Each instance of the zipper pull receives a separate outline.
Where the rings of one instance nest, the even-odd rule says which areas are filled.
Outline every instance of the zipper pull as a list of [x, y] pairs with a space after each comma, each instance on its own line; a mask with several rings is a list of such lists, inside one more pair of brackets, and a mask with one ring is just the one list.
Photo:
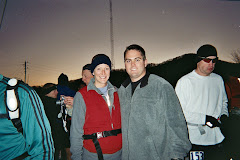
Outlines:
[[109, 95], [107, 93], [106, 97], [108, 106], [110, 106], [111, 105]]

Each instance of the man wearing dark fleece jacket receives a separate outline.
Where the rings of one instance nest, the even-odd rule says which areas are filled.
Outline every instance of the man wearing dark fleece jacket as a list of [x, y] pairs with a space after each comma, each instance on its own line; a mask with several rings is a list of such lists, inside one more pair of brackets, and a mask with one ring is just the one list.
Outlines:
[[138, 45], [130, 45], [125, 49], [124, 55], [125, 67], [129, 77], [121, 86], [119, 89], [119, 96], [121, 108], [122, 122], [122, 139], [123, 137], [122, 156], [122, 160], [175, 160], [183, 160], [191, 148], [191, 144], [188, 138], [188, 134], [186, 122], [178, 99], [172, 86], [164, 79], [155, 75], [149, 74], [146, 70], [147, 62], [144, 49]]

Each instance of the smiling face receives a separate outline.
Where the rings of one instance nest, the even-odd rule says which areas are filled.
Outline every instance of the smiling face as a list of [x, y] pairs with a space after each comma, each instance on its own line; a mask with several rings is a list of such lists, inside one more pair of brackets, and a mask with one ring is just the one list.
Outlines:
[[107, 82], [110, 76], [110, 67], [106, 64], [100, 64], [97, 66], [96, 67], [93, 72], [95, 80], [95, 83], [94, 83], [97, 88], [102, 88], [106, 86], [107, 84]]
[[135, 82], [141, 79], [146, 73], [147, 60], [145, 59], [144, 58], [141, 53], [137, 50], [130, 50], [126, 52], [125, 59], [125, 66], [126, 70], [129, 75], [132, 82]]
[[[211, 61], [208, 63], [203, 60], [201, 60], [201, 61], [197, 63], [197, 67], [196, 72], [197, 73], [202, 76], [209, 76], [213, 71], [215, 67], [215, 63], [212, 62], [214, 61]], [[217, 57], [215, 56], [210, 56], [206, 58], [210, 59], [214, 59]]]

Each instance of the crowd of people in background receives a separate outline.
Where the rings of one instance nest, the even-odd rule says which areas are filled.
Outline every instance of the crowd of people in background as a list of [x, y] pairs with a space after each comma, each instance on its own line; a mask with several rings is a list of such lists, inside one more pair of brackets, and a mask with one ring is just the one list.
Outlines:
[[225, 146], [225, 135], [227, 120], [229, 116], [228, 109], [228, 101], [222, 77], [213, 72], [218, 59], [217, 50], [214, 46], [207, 44], [200, 47], [195, 54], [196, 69], [179, 79], [175, 88], [163, 78], [152, 74], [147, 71], [147, 57], [144, 49], [135, 43], [126, 47], [124, 53], [124, 63], [128, 77], [118, 89], [109, 80], [112, 67], [111, 59], [106, 54], [98, 54], [93, 57], [90, 64], [86, 64], [82, 69], [82, 81], [86, 84], [79, 86], [77, 91], [70, 88], [68, 76], [62, 73], [58, 78], [58, 84], [46, 83], [42, 88], [42, 92], [38, 94], [30, 87], [22, 82], [15, 79], [10, 79], [0, 75], [0, 160], [7, 160], [11, 159], [18, 160], [22, 159], [89, 160], [97, 159], [104, 160], [196, 160], [196, 156], [201, 160], [226, 160], [231, 158], [236, 159], [240, 158], [237, 154], [229, 155]]

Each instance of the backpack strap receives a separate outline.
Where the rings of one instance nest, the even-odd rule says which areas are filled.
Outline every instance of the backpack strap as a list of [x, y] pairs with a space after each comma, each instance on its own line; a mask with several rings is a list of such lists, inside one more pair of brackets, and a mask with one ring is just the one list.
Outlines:
[[23, 133], [22, 122], [21, 124], [20, 113], [20, 103], [18, 94], [18, 90], [19, 82], [15, 79], [10, 79], [8, 82], [5, 93], [5, 103], [8, 115], [8, 120], [9, 118], [12, 122], [14, 126], [17, 130], [18, 132]]

